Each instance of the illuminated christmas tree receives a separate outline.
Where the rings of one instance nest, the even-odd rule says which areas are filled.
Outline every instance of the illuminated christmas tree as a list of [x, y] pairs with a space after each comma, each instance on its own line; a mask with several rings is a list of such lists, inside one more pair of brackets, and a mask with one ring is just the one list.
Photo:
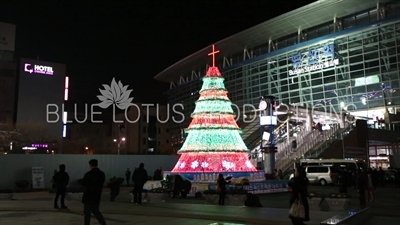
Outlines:
[[215, 54], [219, 52], [214, 50], [213, 44], [213, 52], [208, 55], [213, 55], [213, 66], [209, 68], [206, 74], [203, 78], [203, 84], [200, 92], [200, 96], [196, 103], [195, 109], [191, 116], [193, 119], [186, 131], [188, 135], [182, 147], [178, 152], [181, 156], [172, 172], [178, 173], [187, 172], [185, 173], [202, 172], [253, 172], [257, 171], [248, 158], [249, 151], [240, 135], [241, 131], [236, 122], [234, 112], [232, 108], [232, 103], [228, 97], [223, 78], [219, 70], [215, 65]]

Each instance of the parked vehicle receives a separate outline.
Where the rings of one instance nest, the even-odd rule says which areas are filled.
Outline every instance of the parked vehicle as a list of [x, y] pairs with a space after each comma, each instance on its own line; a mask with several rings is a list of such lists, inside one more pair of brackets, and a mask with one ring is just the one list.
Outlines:
[[[305, 169], [307, 174], [307, 178], [308, 178], [310, 183], [319, 184], [319, 185], [324, 186], [329, 184], [333, 184], [337, 183], [338, 178], [339, 174], [339, 170], [338, 169], [334, 167], [322, 166], [307, 166]], [[292, 175], [288, 178], [293, 181], [294, 175], [295, 174], [290, 174]]]
[[350, 159], [301, 159], [299, 162], [295, 163], [294, 168], [298, 166], [304, 166], [302, 167], [309, 166], [327, 166], [334, 167], [340, 170], [340, 168], [346, 168], [349, 170], [355, 171], [360, 168], [364, 168], [364, 169], [368, 167], [364, 160]]

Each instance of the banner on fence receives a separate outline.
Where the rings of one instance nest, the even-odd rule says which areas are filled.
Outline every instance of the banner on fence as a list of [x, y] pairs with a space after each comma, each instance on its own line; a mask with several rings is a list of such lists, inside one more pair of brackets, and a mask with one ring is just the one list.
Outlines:
[[43, 189], [45, 188], [44, 179], [44, 171], [43, 167], [32, 167], [32, 188], [35, 189]]
[[[259, 182], [252, 182], [248, 185], [243, 186], [244, 189], [248, 191], [248, 193], [259, 194], [270, 193], [285, 192], [289, 191], [287, 185], [288, 181], [270, 180], [265, 180], [267, 181]], [[209, 190], [215, 190], [216, 188], [216, 184], [209, 184]], [[233, 188], [236, 186], [232, 185], [228, 185], [228, 188]]]

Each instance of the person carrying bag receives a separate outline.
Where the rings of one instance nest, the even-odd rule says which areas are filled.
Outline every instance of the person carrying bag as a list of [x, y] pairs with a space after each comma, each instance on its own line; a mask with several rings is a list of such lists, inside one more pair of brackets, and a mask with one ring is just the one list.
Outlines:
[[305, 219], [305, 209], [303, 205], [300, 200], [296, 200], [292, 205], [289, 211], [289, 216], [295, 218], [301, 219]]
[[287, 185], [292, 189], [292, 193], [290, 201], [291, 207], [289, 211], [289, 217], [291, 220], [293, 225], [305, 225], [305, 221], [310, 221], [309, 214], [309, 207], [307, 197], [309, 180], [306, 176], [306, 173], [303, 167], [298, 167], [295, 172], [295, 177], [292, 182]]

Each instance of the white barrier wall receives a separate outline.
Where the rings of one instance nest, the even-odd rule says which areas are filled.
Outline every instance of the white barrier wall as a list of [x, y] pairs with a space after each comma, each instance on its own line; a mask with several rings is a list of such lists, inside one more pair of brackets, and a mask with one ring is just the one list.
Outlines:
[[55, 155], [37, 154], [24, 155], [16, 154], [10, 154], [6, 155], [0, 155], [0, 189], [15, 189], [15, 182], [21, 180], [26, 180], [32, 183], [32, 167], [43, 167], [44, 171], [44, 178], [45, 188], [51, 188], [51, 179], [53, 175], [53, 171], [61, 164], [65, 164], [70, 177], [70, 186], [76, 186], [78, 181], [89, 169], [88, 161], [92, 159], [97, 159], [99, 162], [99, 168], [105, 172], [107, 181], [113, 176], [125, 178], [125, 172], [128, 167], [133, 172], [134, 168], [139, 166], [140, 163], [144, 163], [149, 176], [153, 176], [155, 170], [160, 167], [164, 170], [170, 171], [175, 165], [179, 157], [178, 155], [75, 155], [53, 154]]

